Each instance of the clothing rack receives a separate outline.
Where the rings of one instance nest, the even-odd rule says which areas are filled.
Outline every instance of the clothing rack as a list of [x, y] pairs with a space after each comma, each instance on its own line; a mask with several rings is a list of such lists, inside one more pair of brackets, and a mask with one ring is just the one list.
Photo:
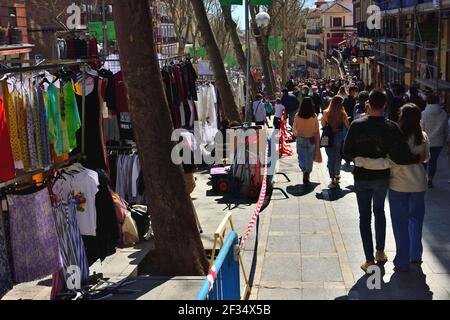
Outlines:
[[84, 158], [85, 148], [85, 119], [86, 99], [85, 95], [86, 89], [86, 74], [87, 62], [83, 60], [72, 60], [68, 61], [52, 64], [41, 64], [34, 66], [5, 68], [7, 69], [0, 69], [0, 76], [5, 75], [14, 75], [46, 70], [56, 70], [65, 67], [81, 66], [82, 75], [82, 126], [82, 139], [81, 154], [72, 157], [65, 161], [53, 164], [46, 168], [40, 168], [16, 177], [14, 179], [1, 183], [0, 184], [0, 189], [14, 185], [24, 180], [29, 179], [34, 176], [54, 169], [63, 167], [76, 161], [79, 161]]
[[31, 178], [36, 175], [37, 175], [53, 170], [58, 170], [80, 161], [84, 159], [84, 156], [80, 154], [81, 155], [75, 155], [64, 161], [53, 164], [45, 168], [42, 168], [36, 169], [6, 182], [2, 183], [0, 183], [0, 190], [14, 185]]

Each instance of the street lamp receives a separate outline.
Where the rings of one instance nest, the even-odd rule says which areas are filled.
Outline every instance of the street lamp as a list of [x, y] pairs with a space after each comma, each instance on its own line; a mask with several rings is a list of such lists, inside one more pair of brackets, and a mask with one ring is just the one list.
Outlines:
[[259, 28], [267, 28], [269, 25], [271, 18], [269, 14], [265, 12], [259, 12], [256, 16], [256, 23]]
[[[246, 43], [246, 57], [247, 61], [246, 80], [247, 85], [246, 88], [246, 114], [245, 118], [247, 123], [251, 122], [252, 114], [252, 109], [250, 95], [250, 87], [251, 65], [251, 52], [250, 47], [251, 49], [250, 38], [250, 27], [249, 0], [244, 0], [245, 10], [245, 21]], [[269, 14], [265, 12], [261, 11], [256, 15], [255, 19], [256, 25], [260, 28], [268, 28], [271, 18]]]

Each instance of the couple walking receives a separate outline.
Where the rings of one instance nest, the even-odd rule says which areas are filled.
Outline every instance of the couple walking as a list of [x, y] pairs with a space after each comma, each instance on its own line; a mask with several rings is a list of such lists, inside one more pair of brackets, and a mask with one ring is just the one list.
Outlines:
[[[327, 149], [329, 174], [332, 180], [330, 187], [338, 186], [342, 161], [341, 148], [345, 157], [355, 162], [354, 176], [356, 192], [360, 216], [360, 230], [366, 261], [360, 266], [366, 272], [371, 265], [387, 262], [388, 258], [385, 253], [386, 226], [385, 203], [388, 192], [392, 223], [397, 250], [394, 261], [395, 271], [408, 271], [411, 263], [421, 263], [423, 251], [422, 242], [422, 231], [425, 212], [425, 193], [427, 189], [427, 175], [423, 164], [429, 160], [430, 146], [427, 135], [421, 129], [421, 109], [413, 104], [407, 104], [401, 108], [398, 125], [384, 117], [387, 100], [386, 93], [376, 88], [370, 94], [367, 106], [367, 116], [353, 122], [351, 127], [344, 109], [342, 97], [337, 96], [332, 99], [322, 119], [322, 126], [329, 125], [333, 132], [333, 145]], [[321, 162], [319, 129], [319, 121], [314, 112], [314, 105], [311, 98], [305, 98], [295, 120], [293, 132], [297, 139], [299, 163], [304, 175], [304, 183], [308, 184], [314, 161]], [[372, 220], [372, 206], [375, 217], [376, 244], [375, 253], [371, 226]]]
[[[369, 101], [367, 106], [368, 116], [355, 121], [351, 126], [345, 141], [343, 149], [344, 155], [355, 162], [354, 176], [356, 193], [360, 215], [360, 231], [366, 260], [360, 267], [367, 272], [368, 268], [376, 263], [385, 263], [388, 259], [384, 251], [386, 234], [385, 199], [388, 193], [393, 230], [396, 244], [396, 255], [394, 262], [395, 272], [409, 271], [411, 263], [421, 263], [423, 251], [422, 240], [422, 231], [425, 212], [425, 193], [427, 189], [427, 175], [423, 164], [429, 160], [430, 146], [427, 135], [422, 131], [421, 122], [421, 111], [419, 107], [412, 103], [404, 105], [400, 110], [398, 124], [384, 118], [387, 96], [383, 91], [376, 89], [370, 93]], [[371, 224], [372, 216], [372, 205], [375, 221], [376, 254], [374, 250]]]

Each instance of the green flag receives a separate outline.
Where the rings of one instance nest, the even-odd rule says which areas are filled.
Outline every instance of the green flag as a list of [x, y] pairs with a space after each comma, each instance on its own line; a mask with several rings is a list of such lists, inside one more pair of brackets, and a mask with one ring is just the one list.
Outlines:
[[241, 5], [243, 4], [243, 0], [220, 0], [221, 7], [222, 6], [226, 6], [237, 5]]

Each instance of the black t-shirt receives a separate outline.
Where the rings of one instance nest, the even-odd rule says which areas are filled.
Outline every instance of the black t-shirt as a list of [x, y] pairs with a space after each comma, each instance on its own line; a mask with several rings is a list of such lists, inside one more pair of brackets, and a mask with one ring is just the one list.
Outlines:
[[[345, 142], [343, 151], [346, 158], [353, 159], [360, 157], [371, 158], [373, 159], [390, 157], [395, 163], [402, 165], [414, 164], [419, 162], [419, 156], [411, 154], [409, 147], [400, 129], [397, 124], [382, 117], [364, 117], [353, 122], [350, 128]], [[356, 180], [367, 180], [390, 179], [390, 170], [369, 170], [362, 168], [355, 167], [354, 174]]]

